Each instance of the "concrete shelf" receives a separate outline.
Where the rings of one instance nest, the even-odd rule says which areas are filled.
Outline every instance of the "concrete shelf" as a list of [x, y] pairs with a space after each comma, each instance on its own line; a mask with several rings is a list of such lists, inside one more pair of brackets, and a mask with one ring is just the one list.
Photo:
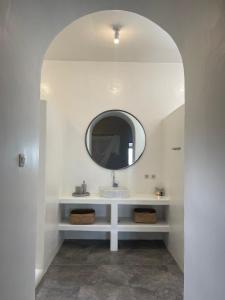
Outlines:
[[118, 218], [119, 205], [131, 205], [138, 206], [136, 205], [165, 206], [169, 206], [170, 202], [170, 197], [157, 197], [153, 195], [134, 195], [128, 198], [104, 198], [97, 195], [91, 195], [87, 197], [78, 197], [66, 196], [60, 197], [59, 202], [64, 210], [66, 205], [78, 205], [82, 204], [97, 205], [110, 205], [110, 213], [111, 217], [109, 222], [106, 218], [96, 218], [96, 222], [94, 224], [86, 225], [72, 225], [67, 221], [62, 221], [58, 226], [59, 231], [83, 231], [110, 232], [110, 237], [111, 251], [118, 251], [118, 232], [152, 232], [169, 233], [169, 224], [165, 221], [160, 221], [155, 224], [144, 224], [136, 223], [130, 218]]

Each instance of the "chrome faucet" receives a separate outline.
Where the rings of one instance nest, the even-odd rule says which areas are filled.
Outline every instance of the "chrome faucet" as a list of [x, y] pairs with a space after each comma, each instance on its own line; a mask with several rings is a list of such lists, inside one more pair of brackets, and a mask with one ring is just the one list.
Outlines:
[[118, 187], [118, 183], [116, 183], [115, 172], [116, 171], [112, 171], [112, 175], [113, 179], [112, 187]]

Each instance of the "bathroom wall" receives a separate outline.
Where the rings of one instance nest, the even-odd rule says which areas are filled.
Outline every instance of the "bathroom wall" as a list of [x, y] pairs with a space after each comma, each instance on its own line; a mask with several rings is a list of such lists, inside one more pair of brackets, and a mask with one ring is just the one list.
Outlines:
[[43, 262], [43, 266], [44, 272], [46, 271], [53, 258], [54, 258], [61, 244], [62, 240], [57, 228], [60, 218], [60, 214], [58, 201], [58, 197], [61, 192], [62, 173], [63, 145], [63, 126], [62, 115], [54, 101], [45, 101], [46, 118], [46, 122], [45, 157], [45, 177], [44, 198], [45, 208], [44, 231], [44, 239]]
[[[161, 184], [162, 176], [162, 135], [161, 120], [178, 107], [184, 103], [184, 86], [182, 64], [143, 63], [86, 62], [45, 61], [42, 74], [42, 84], [48, 87], [48, 103], [54, 102], [64, 119], [64, 139], [62, 177], [61, 190], [63, 194], [71, 194], [75, 186], [86, 180], [90, 192], [97, 192], [99, 186], [112, 184], [111, 172], [100, 167], [91, 160], [85, 148], [85, 132], [90, 122], [97, 114], [110, 109], [123, 109], [135, 115], [143, 125], [146, 132], [146, 148], [144, 154], [138, 163], [130, 168], [116, 172], [116, 177], [120, 184], [128, 187], [132, 192], [145, 193], [151, 193], [156, 185]], [[144, 179], [145, 174], [156, 174], [156, 179]], [[57, 128], [51, 131], [53, 135], [58, 135]]]
[[46, 182], [46, 124], [47, 120], [46, 115], [46, 101], [40, 101], [40, 120], [39, 143], [39, 189], [37, 205], [37, 224], [36, 247], [36, 269], [42, 270], [44, 265], [44, 243], [45, 223], [45, 196], [46, 188], [45, 190]]
[[[183, 271], [184, 267], [184, 117], [185, 109], [183, 105], [164, 119], [162, 123], [163, 129], [163, 181], [167, 192], [171, 199], [171, 204], [168, 211], [168, 221], [170, 225], [170, 233], [166, 241], [167, 247]], [[181, 147], [181, 150], [171, 150], [175, 147]]]

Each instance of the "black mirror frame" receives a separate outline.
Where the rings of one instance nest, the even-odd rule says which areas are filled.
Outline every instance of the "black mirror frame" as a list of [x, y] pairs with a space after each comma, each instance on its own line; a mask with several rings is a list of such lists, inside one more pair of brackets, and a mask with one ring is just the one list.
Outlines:
[[[132, 114], [127, 111], [119, 109], [112, 109], [110, 110], [104, 111], [96, 116], [96, 117], [92, 119], [88, 126], [86, 130], [85, 137], [85, 146], [88, 153], [88, 154], [92, 160], [96, 164], [100, 167], [107, 170], [114, 171], [118, 171], [126, 169], [131, 167], [135, 165], [142, 157], [145, 151], [147, 142], [146, 139], [146, 133], [144, 127], [137, 117], [136, 117]], [[135, 162], [131, 165], [129, 165], [125, 167], [118, 169], [109, 169], [102, 166], [95, 161], [92, 157], [89, 151], [87, 144], [87, 135], [90, 127], [93, 122], [102, 115], [106, 113], [110, 113], [111, 112], [121, 112], [126, 113], [130, 115], [135, 119], [137, 120], [137, 121], [141, 126], [143, 130], [145, 138], [145, 142], [143, 150], [141, 154]]]

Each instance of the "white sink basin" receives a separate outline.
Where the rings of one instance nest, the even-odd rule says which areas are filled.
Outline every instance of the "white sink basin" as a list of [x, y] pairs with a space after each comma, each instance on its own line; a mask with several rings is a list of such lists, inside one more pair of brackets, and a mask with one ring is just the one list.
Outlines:
[[99, 188], [100, 195], [101, 197], [110, 198], [128, 198], [129, 196], [129, 192], [127, 188], [125, 187], [103, 187]]

